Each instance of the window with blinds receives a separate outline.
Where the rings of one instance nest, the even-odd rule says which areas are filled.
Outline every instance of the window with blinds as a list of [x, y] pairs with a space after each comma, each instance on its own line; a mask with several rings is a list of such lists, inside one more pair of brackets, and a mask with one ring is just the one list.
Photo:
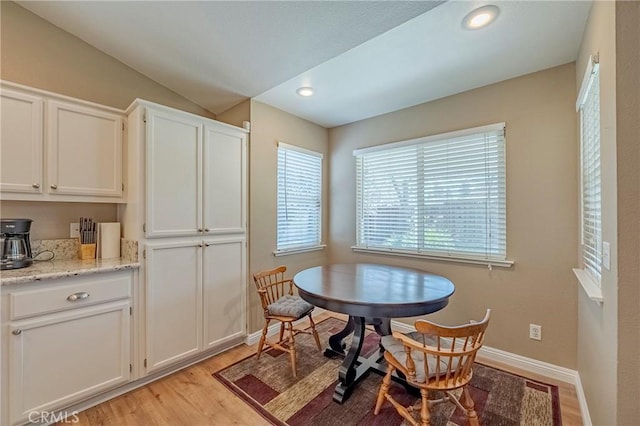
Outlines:
[[478, 260], [506, 260], [506, 199], [504, 122], [494, 125], [379, 146], [355, 151], [357, 176], [357, 248], [380, 250], [408, 254]]
[[283, 143], [278, 143], [277, 195], [277, 253], [292, 251], [297, 251], [320, 246], [321, 242], [321, 222], [322, 154]]
[[602, 237], [601, 202], [600, 141], [600, 110], [599, 87], [599, 71], [597, 63], [591, 63], [581, 89], [577, 104], [580, 115], [581, 129], [581, 169], [582, 193], [581, 197], [582, 229], [582, 250], [583, 268], [599, 286], [601, 281]]

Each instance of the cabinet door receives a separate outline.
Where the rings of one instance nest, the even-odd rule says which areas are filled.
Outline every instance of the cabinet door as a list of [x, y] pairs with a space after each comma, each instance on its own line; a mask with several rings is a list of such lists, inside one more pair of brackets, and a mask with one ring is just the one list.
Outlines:
[[36, 194], [42, 192], [43, 178], [43, 100], [38, 97], [3, 89], [1, 93], [0, 116], [0, 162], [0, 191], [5, 192], [15, 192]]
[[31, 412], [52, 411], [128, 381], [130, 373], [130, 331], [129, 300], [68, 311], [63, 314], [47, 315], [28, 320], [14, 322], [9, 325], [10, 330], [9, 343], [10, 414], [11, 424], [25, 422]]
[[201, 350], [202, 323], [201, 248], [199, 243], [187, 242], [177, 242], [166, 244], [147, 244], [146, 301], [146, 321], [147, 372], [153, 371], [196, 353]]
[[241, 337], [245, 335], [246, 284], [245, 241], [242, 237], [237, 239], [211, 240], [205, 240], [203, 269], [204, 303], [204, 322], [205, 348], [210, 348]]
[[202, 132], [201, 122], [181, 115], [151, 110], [147, 110], [146, 122], [146, 186], [147, 208], [146, 237], [186, 236], [199, 234], [201, 230], [201, 188], [202, 174], [201, 170]]
[[86, 195], [104, 197], [122, 197], [122, 146], [123, 120], [121, 116], [98, 109], [51, 100], [48, 104], [48, 112], [47, 121], [48, 125], [47, 146], [48, 170], [48, 190], [51, 194], [72, 195]]
[[245, 206], [246, 202], [246, 134], [219, 126], [205, 125], [204, 154], [204, 229], [206, 233], [211, 234], [244, 232], [246, 220]]

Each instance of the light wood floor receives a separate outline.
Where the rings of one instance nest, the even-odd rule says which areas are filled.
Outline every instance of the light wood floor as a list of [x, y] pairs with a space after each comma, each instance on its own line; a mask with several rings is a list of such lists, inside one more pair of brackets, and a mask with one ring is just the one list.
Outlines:
[[[162, 425], [187, 425], [191, 426], [206, 425], [246, 425], [257, 426], [270, 424], [245, 403], [228, 390], [225, 386], [212, 377], [212, 373], [254, 353], [257, 345], [250, 346], [242, 345], [228, 351], [94, 407], [79, 414], [79, 425], [129, 425], [133, 426]], [[537, 376], [510, 368], [485, 359], [478, 358], [482, 363], [534, 379], [559, 386], [559, 392], [563, 426], [582, 425], [580, 412], [575, 389], [572, 385]], [[330, 315], [324, 313], [318, 316], [319, 321]]]

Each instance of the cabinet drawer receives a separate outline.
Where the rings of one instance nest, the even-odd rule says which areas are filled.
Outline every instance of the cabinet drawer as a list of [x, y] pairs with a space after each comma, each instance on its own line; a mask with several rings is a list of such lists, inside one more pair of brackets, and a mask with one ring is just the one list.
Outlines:
[[128, 298], [130, 297], [132, 280], [131, 273], [125, 274], [107, 274], [103, 276], [97, 274], [86, 277], [78, 277], [62, 281], [53, 285], [32, 290], [16, 291], [9, 294], [9, 315], [12, 320], [91, 305], [104, 302]]

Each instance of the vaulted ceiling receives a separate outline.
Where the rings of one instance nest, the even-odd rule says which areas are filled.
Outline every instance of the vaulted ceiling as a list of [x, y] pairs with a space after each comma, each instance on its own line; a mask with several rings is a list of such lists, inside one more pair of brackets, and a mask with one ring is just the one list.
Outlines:
[[[176, 2], [172, 1], [112, 2], [20, 1], [20, 5], [214, 113], [219, 113], [250, 97], [327, 127], [348, 123], [573, 61], [577, 56], [591, 1], [312, 1], [228, 1]], [[472, 9], [492, 3], [501, 9], [496, 21], [483, 29], [469, 30], [462, 27], [462, 20]], [[296, 89], [302, 86], [314, 86], [315, 95], [307, 98], [296, 95]]]

